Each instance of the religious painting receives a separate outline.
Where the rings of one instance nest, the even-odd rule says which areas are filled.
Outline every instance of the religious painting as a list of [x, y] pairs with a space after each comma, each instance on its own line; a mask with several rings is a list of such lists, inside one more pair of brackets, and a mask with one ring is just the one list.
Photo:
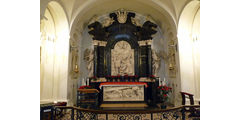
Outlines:
[[134, 75], [134, 49], [131, 49], [131, 47], [129, 43], [125, 41], [121, 41], [117, 42], [113, 49], [111, 51], [111, 74], [114, 75], [122, 75], [122, 76], [126, 74], [129, 75]]
[[144, 101], [144, 85], [128, 85], [124, 86], [120, 85], [122, 86], [103, 86], [103, 101]]

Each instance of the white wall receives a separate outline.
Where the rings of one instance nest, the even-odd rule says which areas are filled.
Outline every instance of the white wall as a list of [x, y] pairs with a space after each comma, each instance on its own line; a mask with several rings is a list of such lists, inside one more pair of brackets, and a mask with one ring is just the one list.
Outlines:
[[179, 23], [178, 26], [179, 54], [180, 64], [181, 87], [181, 91], [186, 92], [193, 94], [194, 94], [194, 99], [197, 101], [201, 100], [200, 99], [200, 55], [199, 51], [200, 31], [199, 33], [200, 25], [200, 2], [198, 1], [192, 1], [185, 7], [180, 17]]
[[40, 92], [41, 98], [40, 96], [41, 102], [63, 101], [67, 101], [67, 92], [68, 70], [68, 66], [69, 44], [69, 32], [68, 23], [66, 18], [65, 13], [60, 5], [56, 2], [50, 2], [47, 7], [45, 11], [44, 17], [41, 21], [41, 59], [40, 70], [41, 68], [40, 88], [41, 88]]

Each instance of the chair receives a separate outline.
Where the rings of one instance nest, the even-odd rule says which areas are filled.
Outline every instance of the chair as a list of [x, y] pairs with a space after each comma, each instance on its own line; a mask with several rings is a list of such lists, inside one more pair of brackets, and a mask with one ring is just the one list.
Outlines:
[[[184, 92], [180, 92], [182, 96], [182, 105], [185, 105], [186, 103], [186, 98], [189, 98], [190, 100], [190, 105], [194, 105], [194, 100], [193, 96], [195, 95], [188, 93]], [[188, 95], [188, 97], [185, 96]]]
[[[180, 92], [182, 97], [182, 105], [185, 105], [186, 103], [186, 98], [190, 99], [190, 105], [194, 105], [194, 100], [193, 96], [195, 95], [188, 93], [184, 92]], [[186, 110], [184, 111], [190, 112], [190, 115], [187, 117], [200, 117], [200, 110], [196, 109], [192, 107], [191, 106], [189, 110], [184, 109]], [[200, 101], [199, 104], [200, 106]]]

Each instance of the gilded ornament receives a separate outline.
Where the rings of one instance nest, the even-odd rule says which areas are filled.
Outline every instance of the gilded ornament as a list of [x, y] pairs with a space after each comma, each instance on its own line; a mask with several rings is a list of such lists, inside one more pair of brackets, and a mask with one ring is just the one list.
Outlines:
[[123, 9], [120, 10], [116, 12], [117, 16], [117, 19], [119, 23], [125, 23], [127, 19], [127, 11], [126, 11]]

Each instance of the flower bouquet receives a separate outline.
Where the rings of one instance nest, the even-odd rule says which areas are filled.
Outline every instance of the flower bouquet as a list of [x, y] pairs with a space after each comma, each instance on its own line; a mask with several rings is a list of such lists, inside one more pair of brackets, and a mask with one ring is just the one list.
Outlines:
[[162, 109], [166, 108], [166, 105], [165, 104], [168, 99], [169, 96], [168, 95], [171, 91], [172, 93], [172, 88], [164, 85], [162, 85], [158, 87], [158, 89], [160, 97], [161, 108], [164, 108]]

